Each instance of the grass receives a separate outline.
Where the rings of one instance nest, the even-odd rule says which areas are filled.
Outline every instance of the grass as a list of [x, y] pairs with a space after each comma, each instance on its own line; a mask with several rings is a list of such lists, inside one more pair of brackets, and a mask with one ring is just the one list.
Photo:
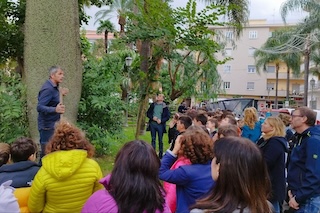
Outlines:
[[[135, 125], [136, 123], [130, 120], [129, 121], [129, 125], [123, 129], [124, 135], [123, 139], [119, 142], [110, 144], [110, 149], [109, 154], [101, 157], [96, 157], [95, 159], [98, 163], [99, 164], [104, 175], [105, 175], [109, 174], [112, 170], [114, 165], [114, 162], [116, 155], [121, 148], [126, 142], [131, 141], [135, 139], [135, 131], [136, 127]], [[139, 139], [151, 143], [151, 137], [150, 132], [146, 132], [142, 135], [140, 135]], [[164, 151], [169, 147], [167, 134], [164, 134], [163, 139], [164, 147]]]

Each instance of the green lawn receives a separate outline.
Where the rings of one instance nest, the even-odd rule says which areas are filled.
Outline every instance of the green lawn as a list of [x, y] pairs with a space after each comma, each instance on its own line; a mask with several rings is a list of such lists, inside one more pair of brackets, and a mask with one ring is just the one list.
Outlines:
[[[124, 133], [125, 135], [124, 140], [116, 144], [115, 143], [111, 144], [110, 145], [110, 152], [107, 156], [99, 157], [95, 158], [95, 159], [99, 164], [101, 168], [104, 175], [108, 174], [110, 173], [112, 169], [114, 164], [114, 160], [117, 153], [126, 142], [134, 140], [135, 136], [135, 128], [136, 128], [134, 123], [129, 123], [129, 127], [124, 127]], [[145, 132], [145, 134], [140, 136], [139, 139], [151, 143], [151, 137], [150, 132]], [[164, 151], [169, 148], [168, 139], [168, 135], [164, 133], [163, 139], [164, 147]], [[158, 148], [158, 144], [156, 144], [157, 146]]]

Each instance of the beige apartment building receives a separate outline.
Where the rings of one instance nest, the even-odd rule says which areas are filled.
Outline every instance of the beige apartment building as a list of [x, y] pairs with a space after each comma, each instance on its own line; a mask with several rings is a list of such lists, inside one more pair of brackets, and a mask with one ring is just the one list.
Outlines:
[[[267, 20], [251, 20], [248, 25], [244, 28], [240, 38], [238, 40], [234, 40], [234, 34], [230, 29], [224, 28], [219, 28], [229, 42], [226, 42], [225, 50], [224, 53], [217, 55], [219, 59], [230, 57], [234, 59], [229, 61], [224, 64], [218, 66], [218, 71], [222, 79], [222, 86], [226, 93], [219, 95], [219, 98], [237, 98], [241, 97], [246, 98], [254, 98], [259, 100], [259, 109], [264, 108], [268, 106], [268, 104], [273, 104], [275, 99], [276, 77], [275, 68], [275, 64], [271, 63], [267, 66], [267, 70], [256, 70], [255, 61], [253, 56], [255, 49], [260, 48], [276, 29], [284, 27], [284, 23], [276, 24], [270, 24], [265, 21]], [[290, 72], [290, 81], [289, 85], [290, 103], [290, 107], [298, 106], [303, 104], [303, 85], [304, 83], [303, 74], [298, 77], [294, 77]], [[286, 87], [287, 81], [287, 68], [285, 64], [281, 64], [279, 72], [278, 95], [278, 99], [279, 107], [285, 107], [285, 103], [287, 91]], [[235, 41], [233, 46], [231, 40]]]

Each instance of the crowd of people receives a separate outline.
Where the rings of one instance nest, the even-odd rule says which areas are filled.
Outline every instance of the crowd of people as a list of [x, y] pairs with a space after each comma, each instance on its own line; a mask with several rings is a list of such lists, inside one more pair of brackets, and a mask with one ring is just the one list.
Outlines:
[[[289, 115], [270, 116], [260, 122], [252, 115], [253, 109], [246, 109], [243, 122], [236, 119], [232, 112], [218, 110], [214, 112], [187, 110], [183, 113], [176, 113], [171, 120], [168, 129], [168, 140], [171, 144], [170, 148], [160, 157], [155, 148], [146, 141], [136, 140], [127, 142], [117, 154], [112, 172], [104, 177], [97, 162], [93, 159], [94, 147], [86, 138], [82, 130], [64, 119], [56, 123], [53, 134], [48, 142], [40, 166], [36, 161], [38, 147], [31, 138], [19, 138], [11, 144], [0, 143], [0, 212], [124, 212], [189, 212], [193, 213], [216, 212], [231, 212], [235, 213], [246, 212], [258, 213], [263, 212], [284, 212], [283, 203], [288, 203], [290, 209], [285, 211], [300, 212], [319, 212], [320, 188], [320, 171], [318, 159], [320, 147], [320, 127], [315, 125], [316, 113], [307, 107], [299, 107]], [[260, 131], [259, 137], [250, 137]]]
[[[262, 120], [258, 120], [256, 108], [250, 107], [245, 109], [243, 119], [239, 119], [230, 111], [224, 110], [206, 111], [187, 108], [184, 101], [170, 119], [170, 111], [164, 100], [164, 94], [158, 95], [147, 111], [148, 125], [151, 135], [151, 144], [141, 140], [129, 141], [119, 150], [111, 173], [104, 177], [98, 163], [93, 159], [94, 147], [86, 137], [84, 131], [60, 116], [65, 112], [65, 107], [61, 102], [61, 95], [66, 95], [66, 91], [61, 92], [58, 87], [63, 78], [63, 70], [59, 67], [51, 67], [49, 71], [49, 80], [45, 82], [39, 93], [38, 102], [40, 143], [41, 147], [41, 160], [37, 163], [38, 145], [30, 138], [22, 137], [10, 144], [0, 142], [0, 212], [69, 212], [98, 213], [111, 212], [182, 213], [188, 212], [195, 213], [215, 212], [220, 213], [269, 213], [274, 212], [278, 213], [286, 211], [299, 213], [320, 212], [320, 127], [315, 125], [316, 113], [307, 107], [298, 107], [292, 114], [268, 115]], [[169, 150], [163, 151], [163, 134], [168, 131]], [[156, 139], [157, 135], [159, 144], [157, 154]], [[168, 130], [165, 123], [170, 120]], [[289, 209], [283, 209], [286, 202]]]

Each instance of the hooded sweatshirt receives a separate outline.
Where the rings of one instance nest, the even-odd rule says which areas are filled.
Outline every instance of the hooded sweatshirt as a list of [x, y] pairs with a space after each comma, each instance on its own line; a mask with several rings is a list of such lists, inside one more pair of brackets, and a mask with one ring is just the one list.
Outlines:
[[55, 151], [43, 157], [42, 161], [43, 165], [35, 177], [31, 189], [28, 205], [30, 212], [80, 212], [86, 200], [90, 197], [92, 193], [104, 187], [98, 182], [102, 177], [102, 173], [100, 168], [96, 161], [87, 158], [87, 151], [83, 150], [71, 150], [67, 151]]
[[40, 166], [36, 163], [32, 161], [26, 160], [28, 161], [22, 161], [11, 164], [6, 164], [1, 166], [0, 169], [0, 184], [1, 184], [8, 180], [12, 180], [12, 182], [11, 186], [15, 188], [28, 187], [30, 187], [34, 178], [34, 177], [40, 168]]

